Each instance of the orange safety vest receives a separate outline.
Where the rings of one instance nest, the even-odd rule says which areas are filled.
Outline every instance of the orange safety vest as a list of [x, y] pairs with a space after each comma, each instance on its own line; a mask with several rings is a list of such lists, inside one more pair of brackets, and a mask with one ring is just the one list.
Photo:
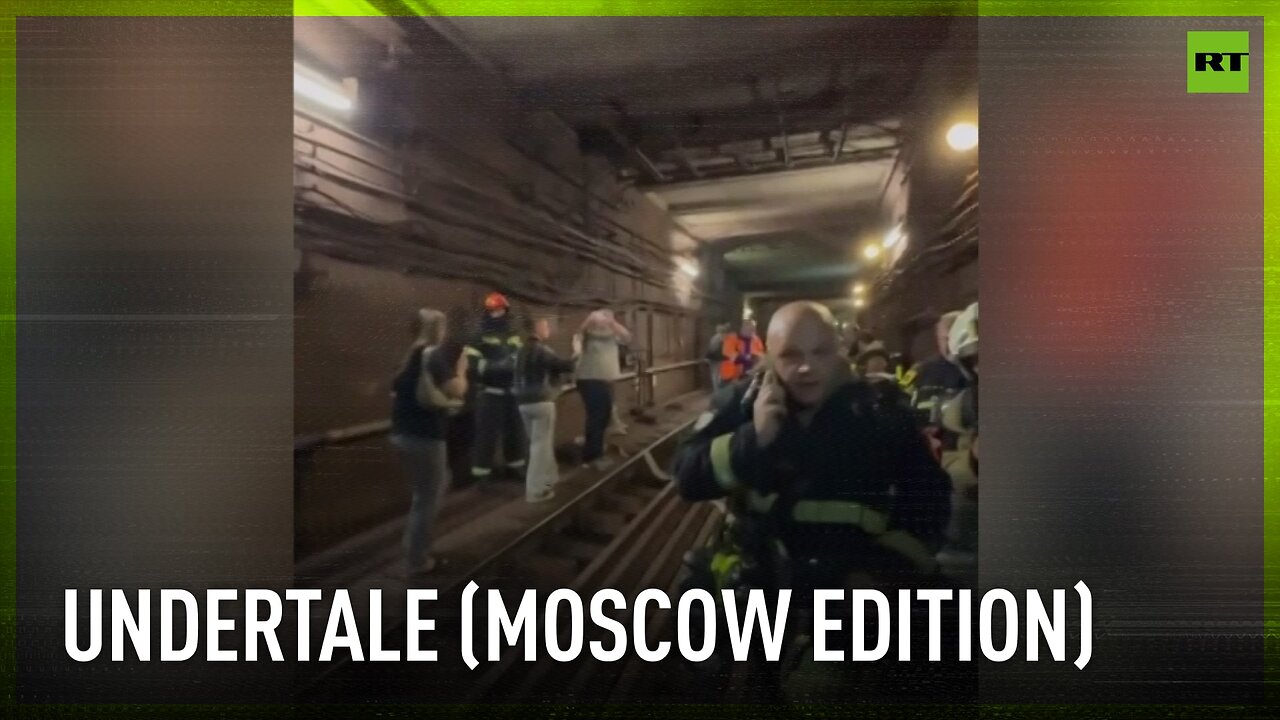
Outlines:
[[[722, 355], [727, 359], [721, 363], [720, 370], [721, 379], [725, 381], [733, 381], [740, 377], [744, 367], [733, 360], [746, 352], [742, 336], [736, 333], [726, 336], [722, 349]], [[764, 355], [764, 349], [763, 344], [758, 335], [753, 335], [750, 342], [749, 354], [756, 360]]]

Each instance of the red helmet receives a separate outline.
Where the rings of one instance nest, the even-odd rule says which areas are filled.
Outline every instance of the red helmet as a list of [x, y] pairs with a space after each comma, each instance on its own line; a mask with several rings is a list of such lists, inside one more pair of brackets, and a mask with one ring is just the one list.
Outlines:
[[484, 302], [484, 306], [486, 310], [492, 310], [509, 308], [509, 303], [506, 297], [500, 293], [496, 292], [492, 292], [485, 297]]

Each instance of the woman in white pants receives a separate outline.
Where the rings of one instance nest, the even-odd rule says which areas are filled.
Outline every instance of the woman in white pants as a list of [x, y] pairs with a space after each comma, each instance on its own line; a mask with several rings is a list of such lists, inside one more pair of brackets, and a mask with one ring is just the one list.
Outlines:
[[541, 502], [555, 497], [552, 487], [558, 480], [558, 467], [554, 453], [555, 421], [555, 399], [558, 392], [558, 376], [573, 371], [575, 360], [560, 358], [545, 342], [550, 336], [550, 323], [541, 318], [534, 325], [533, 331], [517, 353], [515, 373], [514, 391], [529, 442], [529, 461], [526, 473], [526, 499], [530, 502]]

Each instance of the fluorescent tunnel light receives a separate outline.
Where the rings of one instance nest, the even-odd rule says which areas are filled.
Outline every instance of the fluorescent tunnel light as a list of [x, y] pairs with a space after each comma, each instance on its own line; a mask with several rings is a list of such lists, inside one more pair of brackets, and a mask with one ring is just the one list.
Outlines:
[[294, 81], [294, 90], [295, 94], [334, 109], [346, 111], [351, 109], [354, 105], [353, 100], [337, 88], [327, 85], [303, 72], [295, 66]]

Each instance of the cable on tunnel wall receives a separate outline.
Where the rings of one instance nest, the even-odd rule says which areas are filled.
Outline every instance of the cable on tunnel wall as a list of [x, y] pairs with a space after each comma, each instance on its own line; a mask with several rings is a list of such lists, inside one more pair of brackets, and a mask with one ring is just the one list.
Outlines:
[[[304, 220], [299, 228], [302, 232], [299, 239], [305, 245], [307, 235], [327, 240], [326, 254], [347, 244], [357, 244], [366, 252], [360, 256], [360, 261], [367, 264], [384, 263], [394, 258], [421, 272], [482, 283], [495, 283], [510, 289], [508, 293], [525, 300], [547, 305], [641, 305], [659, 307], [680, 313], [691, 313], [690, 309], [677, 304], [654, 300], [625, 300], [621, 302], [603, 295], [584, 295], [577, 299], [565, 295], [562, 287], [550, 282], [537, 280], [534, 266], [515, 262], [508, 257], [486, 253], [475, 242], [448, 246], [421, 224], [412, 220], [393, 223], [381, 223], [349, 214], [350, 221], [364, 225], [358, 233], [335, 235], [322, 227], [327, 223]], [[310, 210], [318, 210], [331, 215], [342, 215], [323, 205], [304, 201], [298, 203], [299, 212], [305, 214]], [[490, 230], [460, 222], [444, 222], [491, 238], [497, 234]], [[654, 287], [665, 288], [664, 284], [638, 274], [615, 270], [619, 274], [644, 281]], [[324, 195], [323, 191], [307, 188], [307, 192]], [[389, 256], [387, 250], [402, 253], [399, 257]], [[470, 267], [463, 266], [464, 259], [474, 261]], [[423, 250], [436, 253], [424, 256]], [[531, 286], [543, 292], [530, 291]], [[600, 267], [613, 269], [599, 262]]]
[[[633, 256], [627, 257], [625, 251], [608, 247], [558, 224], [551, 218], [535, 218], [550, 226], [551, 234], [546, 234], [521, 218], [509, 216], [502, 218], [520, 231], [532, 234], [527, 237], [514, 236], [497, 225], [481, 227], [467, 218], [479, 218], [492, 213], [492, 202], [503, 202], [501, 198], [485, 194], [460, 184], [432, 183], [431, 189], [450, 195], [472, 206], [466, 217], [452, 216], [443, 211], [449, 207], [443, 203], [426, 204], [411, 195], [364, 181], [340, 170], [324, 170], [302, 163], [295, 163], [299, 169], [364, 192], [376, 194], [404, 203], [406, 208], [426, 217], [457, 227], [464, 227], [497, 235], [515, 244], [528, 247], [540, 240], [548, 240], [580, 256], [612, 271], [642, 280], [655, 280], [652, 273], [648, 278], [640, 273], [645, 269], [639, 259]], [[302, 191], [320, 194], [354, 216], [374, 222], [378, 221], [314, 186], [301, 186]], [[620, 257], [606, 258], [597, 249], [605, 249]], [[507, 202], [508, 209], [524, 209], [519, 206], [514, 208]], [[563, 235], [553, 234], [559, 230]]]
[[934, 241], [876, 280], [877, 298], [882, 302], [902, 289], [909, 278], [922, 272], [935, 269], [941, 264], [962, 259], [977, 251], [979, 230], [978, 225], [978, 173], [975, 169], [966, 178], [958, 199], [952, 206], [943, 224], [933, 236]]
[[[498, 237], [518, 247], [540, 250], [550, 245], [619, 275], [642, 281], [656, 288], [669, 289], [669, 279], [647, 270], [633, 253], [604, 244], [549, 217], [528, 213], [528, 207], [482, 192], [458, 182], [427, 181], [429, 189], [438, 190], [440, 195], [460, 200], [464, 208], [462, 216], [448, 212], [449, 206], [443, 203], [426, 204], [407, 194], [368, 182], [338, 168], [322, 169], [313, 164], [295, 161], [299, 169], [367, 194], [378, 195], [403, 204], [403, 208], [429, 220], [482, 234], [488, 239]], [[313, 185], [298, 187], [299, 194], [311, 193], [323, 197], [350, 217], [391, 230], [424, 226], [419, 218], [395, 222], [380, 222], [333, 195]], [[487, 272], [506, 278], [511, 288], [530, 281], [528, 273], [517, 278], [510, 272], [508, 257], [490, 257], [494, 262]], [[495, 201], [509, 212], [496, 214], [507, 226], [477, 222], [476, 218], [491, 216]], [[424, 232], [412, 232], [394, 234], [431, 242]], [[465, 248], [451, 248], [453, 252], [478, 255], [469, 243]], [[324, 209], [323, 205], [301, 200], [299, 206]], [[663, 303], [678, 312], [689, 312], [686, 308], [673, 304]], [[524, 265], [525, 273], [533, 269]], [[319, 159], [307, 158], [313, 163]], [[439, 268], [438, 261], [431, 266]]]
[[[575, 296], [567, 295], [555, 284], [534, 279], [531, 275], [514, 272], [508, 258], [497, 259], [477, 249], [473, 242], [462, 249], [455, 247], [445, 248], [428, 236], [399, 224], [386, 224], [352, 216], [343, 216], [354, 232], [336, 233], [331, 222], [314, 222], [306, 217], [308, 210], [317, 210], [336, 215], [326, 206], [305, 202], [298, 203], [302, 216], [298, 221], [300, 247], [362, 264], [386, 264], [391, 260], [399, 261], [413, 271], [447, 279], [499, 285], [510, 295], [522, 301], [551, 306], [557, 305], [584, 308], [595, 308], [603, 305], [652, 307], [682, 314], [690, 313], [691, 309], [672, 303], [650, 300], [625, 300], [620, 302], [602, 295], [586, 294]], [[398, 255], [389, 257], [387, 252], [393, 245]], [[309, 190], [320, 194], [324, 191]]]
[[[424, 129], [417, 129], [418, 150], [425, 150], [433, 155], [448, 154], [466, 165], [479, 170], [498, 184], [510, 187], [512, 178], [507, 174]], [[399, 179], [407, 185], [417, 185], [405, 175], [424, 170], [425, 163], [410, 160], [404, 163], [408, 172], [388, 168], [372, 161], [315, 139], [308, 132], [295, 130], [295, 138], [313, 146], [313, 151], [308, 157], [311, 161], [332, 165], [317, 156], [316, 151], [321, 149], [339, 154]], [[674, 271], [674, 262], [650, 241], [610, 217], [596, 214], [592, 220], [622, 232], [637, 242], [647, 257]], [[312, 126], [321, 125], [353, 141], [373, 148], [386, 155], [395, 155], [393, 151], [372, 140], [328, 120], [299, 112]], [[580, 239], [597, 249], [620, 254], [640, 266], [647, 265], [645, 261], [629, 249], [605, 243], [549, 217], [544, 219], [557, 223], [563, 231], [576, 234]], [[600, 201], [606, 200], [582, 185], [571, 182], [560, 172], [530, 159], [545, 172], [549, 172], [558, 180], [579, 191], [585, 191]], [[555, 208], [548, 207], [544, 202], [539, 201], [516, 205], [525, 212], [535, 208], [553, 212]], [[482, 193], [486, 200], [504, 202], [503, 197]], [[468, 187], [455, 178], [447, 178], [457, 185]], [[422, 140], [429, 137], [429, 148], [423, 147]], [[522, 157], [528, 158], [527, 152], [516, 148]]]

